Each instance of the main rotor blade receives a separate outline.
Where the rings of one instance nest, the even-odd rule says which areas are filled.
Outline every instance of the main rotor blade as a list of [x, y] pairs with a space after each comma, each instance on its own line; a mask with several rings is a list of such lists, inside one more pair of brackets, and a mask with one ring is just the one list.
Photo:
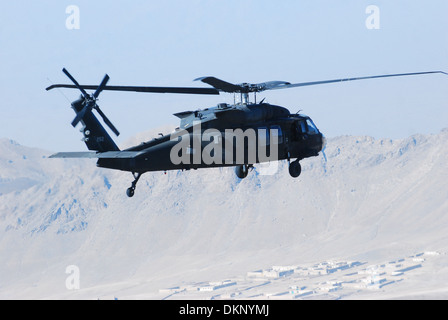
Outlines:
[[246, 88], [242, 86], [233, 84], [214, 77], [203, 77], [193, 80], [196, 81], [201, 81], [214, 87], [215, 89], [230, 93], [239, 92], [245, 92]]
[[[187, 94], [214, 95], [218, 95], [221, 93], [219, 91], [213, 88], [205, 88], [183, 87], [154, 87], [132, 86], [104, 86], [103, 89], [105, 91], [124, 91], [131, 92], [154, 93], [164, 93]], [[47, 91], [56, 88], [79, 88], [73, 85], [60, 84], [56, 84], [50, 86], [46, 88]], [[99, 87], [95, 85], [80, 85], [79, 87], [83, 89], [94, 90]]]
[[372, 76], [360, 77], [340, 79], [328, 80], [319, 81], [311, 82], [298, 83], [286, 85], [275, 86], [271, 88], [267, 89], [268, 90], [284, 89], [296, 87], [308, 86], [333, 83], [342, 82], [344, 82], [358, 80], [370, 79], [381, 78], [391, 77], [406, 76], [418, 75], [429, 74], [441, 73], [442, 74], [448, 75], [448, 73], [441, 71], [431, 71], [427, 72], [408, 73], [396, 74], [380, 75]]
[[66, 75], [75, 85], [74, 87], [79, 89], [82, 93], [85, 98], [89, 97], [88, 96], [88, 94], [86, 92], [79, 84], [69, 72], [64, 68], [62, 70]]
[[110, 78], [107, 74], [106, 74], [101, 83], [98, 87], [96, 91], [95, 91], [93, 95], [94, 99], [97, 99], [99, 95], [106, 85]]
[[97, 104], [96, 106], [95, 104], [95, 110], [99, 113], [103, 120], [116, 135], [119, 136], [120, 134], [119, 132], [112, 123], [102, 111]]
[[251, 89], [255, 92], [259, 92], [267, 90], [278, 89], [281, 87], [289, 85], [291, 85], [291, 83], [290, 82], [280, 81], [269, 81], [267, 82], [261, 83], [253, 85], [252, 85]]

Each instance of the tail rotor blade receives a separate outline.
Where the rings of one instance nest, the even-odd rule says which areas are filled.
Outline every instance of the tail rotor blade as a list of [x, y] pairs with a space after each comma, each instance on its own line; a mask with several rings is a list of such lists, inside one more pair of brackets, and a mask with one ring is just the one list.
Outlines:
[[73, 127], [77, 127], [76, 126], [83, 118], [87, 110], [88, 106], [87, 104], [80, 112], [78, 112], [75, 118], [72, 122], [73, 123], [71, 123]]
[[94, 98], [97, 99], [99, 95], [103, 90], [110, 78], [107, 74], [106, 74], [101, 83], [93, 95]]
[[85, 98], [89, 97], [89, 95], [87, 93], [79, 84], [69, 72], [64, 68], [62, 70], [66, 75], [75, 85], [82, 93]]
[[99, 107], [98, 105], [94, 105], [96, 106], [94, 107], [100, 115], [101, 116], [103, 120], [116, 135], [119, 136], [120, 134], [119, 132], [112, 123], [102, 111]]

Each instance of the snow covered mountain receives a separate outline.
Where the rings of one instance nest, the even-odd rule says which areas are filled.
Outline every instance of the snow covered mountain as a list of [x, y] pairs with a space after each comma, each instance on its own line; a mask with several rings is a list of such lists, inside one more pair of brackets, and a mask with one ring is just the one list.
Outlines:
[[[133, 179], [129, 173], [96, 168], [95, 160], [47, 159], [52, 152], [25, 147], [7, 139], [0, 139], [0, 286], [0, 299], [28, 298], [89, 299], [118, 297], [132, 299], [257, 297], [286, 299], [300, 297], [295, 288], [308, 292], [303, 298], [448, 298], [448, 255], [448, 129], [436, 135], [417, 135], [401, 140], [393, 140], [346, 136], [329, 139], [326, 151], [327, 161], [322, 157], [303, 160], [302, 175], [296, 180], [289, 176], [286, 162], [281, 162], [278, 173], [271, 176], [260, 175], [256, 168], [245, 180], [239, 180], [231, 169], [213, 169], [182, 172], [148, 173], [141, 178], [134, 198], [127, 198], [125, 191]], [[321, 279], [314, 273], [298, 277], [298, 271], [313, 265], [326, 265], [331, 261], [347, 262], [348, 272], [328, 273]], [[375, 290], [366, 289], [361, 278], [346, 278], [354, 274], [364, 275], [369, 265], [379, 270], [394, 263], [394, 273], [376, 271]], [[79, 289], [69, 290], [66, 284], [68, 265], [79, 269]], [[291, 270], [274, 278], [265, 272], [254, 281], [254, 270]], [[406, 261], [420, 261], [417, 267], [405, 267]], [[204, 290], [199, 289], [210, 282], [222, 284]], [[251, 290], [253, 281], [263, 286]], [[296, 266], [281, 269], [277, 266]]]

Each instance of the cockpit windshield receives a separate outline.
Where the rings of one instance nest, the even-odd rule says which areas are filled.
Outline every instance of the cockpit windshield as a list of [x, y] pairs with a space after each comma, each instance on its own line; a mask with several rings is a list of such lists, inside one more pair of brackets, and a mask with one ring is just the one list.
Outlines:
[[308, 129], [308, 133], [311, 134], [315, 134], [319, 133], [319, 132], [316, 126], [310, 118], [309, 117], [306, 121]]

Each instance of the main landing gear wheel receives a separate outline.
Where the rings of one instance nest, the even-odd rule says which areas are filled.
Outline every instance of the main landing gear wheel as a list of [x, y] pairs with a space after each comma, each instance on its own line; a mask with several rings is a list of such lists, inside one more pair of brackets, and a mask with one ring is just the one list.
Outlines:
[[138, 181], [142, 174], [143, 173], [137, 173], [133, 172], [134, 180], [132, 183], [131, 187], [127, 189], [126, 193], [129, 198], [130, 196], [130, 198], [134, 196], [136, 185]]
[[289, 172], [291, 176], [291, 177], [296, 178], [300, 176], [301, 172], [301, 166], [298, 160], [295, 160], [289, 164]]
[[131, 187], [127, 189], [126, 192], [126, 193], [128, 197], [132, 197], [134, 196], [135, 188]]
[[238, 178], [243, 179], [247, 177], [249, 169], [249, 165], [240, 165], [235, 167], [235, 172]]

